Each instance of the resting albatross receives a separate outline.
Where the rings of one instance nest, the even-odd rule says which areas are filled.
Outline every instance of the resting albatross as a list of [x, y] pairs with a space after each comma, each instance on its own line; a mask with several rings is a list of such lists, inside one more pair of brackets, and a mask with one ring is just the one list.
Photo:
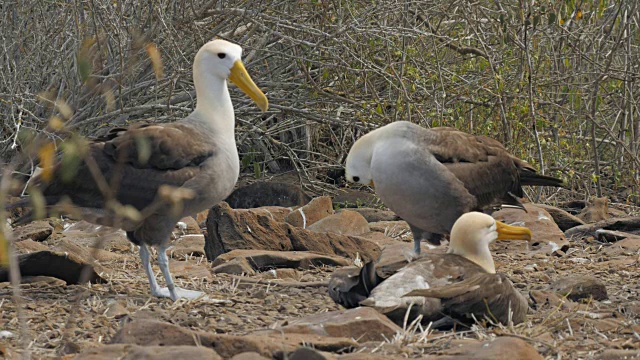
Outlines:
[[[329, 285], [329, 292], [334, 301], [346, 307], [354, 307], [359, 304], [376, 308], [396, 322], [402, 323], [406, 313], [410, 308], [410, 320], [422, 314], [424, 321], [438, 321], [446, 315], [466, 323], [473, 320], [472, 315], [479, 320], [486, 316], [505, 324], [511, 319], [516, 324], [525, 320], [528, 307], [526, 299], [514, 288], [511, 282], [504, 274], [496, 273], [494, 262], [489, 249], [489, 244], [496, 240], [531, 240], [531, 232], [528, 228], [511, 226], [494, 220], [491, 216], [477, 212], [470, 212], [461, 216], [454, 225], [451, 234], [451, 240], [446, 254], [429, 253], [401, 267], [396, 267], [393, 274], [386, 274], [381, 277], [376, 271], [375, 267], [380, 265], [383, 259], [379, 259], [378, 264], [367, 263], [360, 271], [358, 275], [345, 276], [344, 272], [333, 276]], [[392, 268], [389, 263], [385, 266]]]
[[[206, 43], [196, 54], [193, 66], [193, 76], [197, 97], [196, 109], [184, 119], [173, 123], [135, 125], [126, 129], [114, 129], [106, 136], [90, 144], [88, 157], [94, 160], [81, 163], [73, 178], [65, 177], [60, 162], [54, 167], [52, 179], [48, 180], [41, 175], [32, 181], [44, 195], [47, 205], [53, 205], [65, 197], [70, 199], [80, 210], [81, 217], [88, 221], [104, 225], [119, 226], [125, 230], [130, 241], [140, 246], [139, 253], [154, 296], [176, 298], [197, 298], [203, 293], [181, 289], [175, 286], [170, 273], [166, 251], [171, 233], [178, 220], [185, 216], [205, 210], [222, 200], [232, 192], [239, 175], [239, 161], [234, 132], [235, 120], [233, 107], [227, 87], [227, 79], [233, 82], [265, 112], [269, 101], [248, 75], [241, 60], [242, 50], [240, 46], [218, 39]], [[139, 220], [119, 222], [115, 219], [112, 202], [105, 199], [104, 190], [91, 172], [97, 168], [110, 184], [119, 184], [112, 195], [120, 204], [133, 206], [146, 216]], [[156, 246], [158, 250], [158, 263], [166, 281], [167, 288], [158, 287], [151, 265], [148, 246]], [[177, 206], [171, 206], [162, 199], [183, 193], [182, 200]]]
[[424, 239], [438, 246], [442, 235], [449, 233], [455, 221], [463, 214], [470, 211], [479, 211], [491, 205], [508, 204], [523, 207], [516, 197], [523, 197], [522, 185], [564, 186], [562, 180], [537, 174], [532, 166], [510, 154], [499, 141], [483, 136], [476, 136], [448, 127], [427, 129], [405, 121], [392, 123], [370, 132], [356, 141], [347, 156], [345, 173], [347, 181], [374, 186], [377, 194], [384, 204], [409, 223], [414, 237], [414, 252], [420, 255], [420, 241]]

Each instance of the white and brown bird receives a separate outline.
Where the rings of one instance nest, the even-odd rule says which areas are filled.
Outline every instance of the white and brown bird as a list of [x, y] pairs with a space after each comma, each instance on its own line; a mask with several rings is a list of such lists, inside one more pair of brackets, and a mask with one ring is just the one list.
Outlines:
[[[82, 161], [72, 177], [66, 176], [62, 165], [64, 158], [51, 171], [51, 180], [38, 176], [32, 182], [44, 196], [47, 205], [51, 206], [66, 198], [71, 200], [83, 219], [97, 224], [121, 227], [125, 230], [130, 241], [140, 246], [140, 257], [150, 284], [151, 295], [174, 299], [200, 297], [202, 293], [178, 288], [173, 282], [166, 252], [171, 233], [180, 218], [208, 209], [229, 195], [236, 184], [240, 168], [235, 139], [235, 115], [226, 80], [233, 82], [265, 112], [269, 101], [248, 74], [241, 60], [242, 50], [240, 46], [218, 39], [207, 43], [197, 52], [193, 65], [193, 78], [197, 96], [196, 109], [185, 118], [173, 123], [136, 125], [121, 129], [114, 129], [106, 136], [89, 144], [89, 161]], [[161, 288], [156, 281], [151, 265], [148, 245], [158, 248], [158, 263], [166, 282], [167, 288]], [[138, 219], [120, 219], [113, 203], [132, 206], [143, 215]]]
[[374, 186], [376, 193], [385, 205], [409, 223], [414, 237], [414, 253], [420, 254], [420, 240], [426, 240], [438, 246], [443, 235], [449, 234], [454, 223], [462, 214], [471, 211], [482, 211], [494, 205], [504, 204], [523, 207], [517, 198], [524, 196], [522, 185], [564, 186], [563, 180], [538, 174], [530, 164], [511, 155], [500, 142], [485, 136], [477, 136], [447, 127], [427, 129], [415, 124], [404, 121], [392, 123], [370, 132], [356, 141], [347, 156], [345, 173], [347, 181]]
[[[531, 240], [531, 231], [523, 227], [510, 226], [495, 220], [489, 215], [477, 212], [470, 212], [461, 216], [454, 225], [451, 234], [451, 239], [447, 253], [428, 253], [413, 262], [400, 261], [396, 266], [380, 258], [377, 264], [369, 263], [357, 272], [352, 270], [350, 275], [347, 271], [337, 272], [332, 278], [329, 285], [329, 295], [338, 303], [346, 307], [362, 305], [375, 308], [396, 322], [402, 324], [409, 310], [409, 322], [421, 315], [424, 322], [439, 321], [447, 316], [466, 323], [486, 318], [506, 324], [511, 320], [516, 324], [525, 320], [528, 307], [526, 299], [516, 290], [506, 275], [497, 272], [488, 245], [495, 240]], [[385, 266], [382, 276], [376, 267]]]

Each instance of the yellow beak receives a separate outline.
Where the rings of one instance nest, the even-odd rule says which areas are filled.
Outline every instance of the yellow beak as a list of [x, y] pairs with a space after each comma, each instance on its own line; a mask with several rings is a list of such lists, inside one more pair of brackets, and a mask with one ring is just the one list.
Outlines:
[[237, 86], [254, 101], [263, 112], [268, 110], [268, 100], [264, 94], [253, 81], [246, 70], [243, 64], [240, 60], [237, 60], [231, 69], [229, 80]]
[[496, 221], [497, 227], [498, 236], [497, 240], [522, 240], [531, 241], [532, 237], [532, 233], [531, 230], [525, 227], [521, 227], [508, 225], [499, 221]]

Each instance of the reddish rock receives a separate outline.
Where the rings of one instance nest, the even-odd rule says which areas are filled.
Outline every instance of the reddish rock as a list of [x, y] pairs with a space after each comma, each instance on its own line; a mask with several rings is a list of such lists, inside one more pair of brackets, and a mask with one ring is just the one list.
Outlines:
[[236, 355], [231, 358], [231, 360], [269, 360], [272, 358], [268, 358], [263, 356], [258, 353], [254, 352], [245, 352]]
[[402, 329], [386, 317], [372, 308], [361, 307], [352, 309], [335, 311], [308, 316], [290, 321], [288, 325], [272, 330], [276, 332], [312, 334], [342, 338], [351, 338], [356, 339], [360, 342], [375, 341], [384, 341], [393, 337], [393, 336]]
[[44, 220], [39, 220], [20, 226], [16, 227], [13, 231], [12, 235], [15, 242], [18, 242], [29, 239], [37, 242], [41, 242], [46, 240], [52, 234], [54, 229], [52, 225], [48, 221]]
[[626, 238], [616, 242], [606, 247], [603, 251], [610, 257], [624, 255], [633, 255], [638, 254], [638, 251], [640, 251], [640, 236], [636, 235], [631, 234]]
[[232, 251], [232, 252], [224, 254], [216, 259], [218, 265], [214, 265], [213, 270], [212, 268], [213, 273], [223, 273], [237, 275], [254, 275], [255, 271], [247, 259], [248, 258], [243, 257], [229, 258], [231, 259], [225, 262], [221, 258], [227, 254], [230, 254], [237, 250]]
[[[18, 259], [20, 270], [22, 276], [48, 276], [58, 278], [63, 280], [70, 284], [77, 284], [81, 279], [81, 275], [83, 268], [87, 265], [91, 264], [92, 250], [84, 247], [79, 246], [66, 240], [63, 240], [51, 250], [47, 250], [37, 251], [26, 254], [19, 255]], [[96, 268], [90, 270], [87, 280], [94, 283], [105, 281], [99, 274], [106, 270], [101, 266], [96, 263]], [[7, 269], [0, 269], [0, 282], [8, 281], [8, 273]], [[118, 255], [101, 250], [98, 250], [98, 255], [102, 254], [106, 257]]]
[[565, 296], [572, 300], [577, 301], [586, 298], [593, 297], [594, 300], [606, 300], [608, 297], [605, 285], [599, 280], [593, 277], [581, 275], [570, 276], [564, 277], [555, 281], [549, 285], [549, 290], [556, 292], [561, 296]]
[[339, 255], [338, 256], [354, 258], [358, 255], [364, 259], [376, 259], [381, 249], [374, 243], [362, 238], [329, 233], [317, 233], [304, 229], [294, 227], [286, 223], [278, 222], [265, 215], [261, 215], [245, 210], [232, 210], [225, 202], [211, 209], [207, 223], [208, 233], [205, 246], [205, 252], [209, 260], [214, 260], [223, 253], [238, 249], [247, 249], [281, 251], [310, 251], [329, 256]]
[[216, 352], [211, 349], [205, 347], [191, 346], [142, 346], [127, 344], [112, 344], [88, 349], [72, 358], [75, 360], [93, 360], [116, 359], [164, 360], [187, 359], [208, 359], [213, 360], [222, 359]]
[[520, 252], [532, 250], [547, 253], [552, 253], [559, 250], [566, 251], [570, 245], [563, 232], [554, 221], [552, 216], [544, 209], [533, 204], [528, 203], [524, 204], [526, 211], [510, 208], [503, 209], [492, 214], [495, 219], [502, 221], [508, 224], [515, 224], [529, 228], [533, 234], [532, 241], [528, 242], [524, 241], [496, 241], [491, 244], [492, 251], [515, 251]]
[[302, 228], [306, 228], [318, 221], [334, 213], [332, 201], [330, 197], [326, 196], [322, 196], [313, 199], [307, 204], [291, 212], [286, 218], [286, 222], [296, 227]]
[[625, 232], [640, 235], [640, 217], [625, 217], [621, 218], [612, 218], [594, 223], [595, 224], [588, 224], [574, 227], [566, 231], [565, 234], [568, 237], [583, 237], [592, 236], [596, 237], [597, 235], [596, 230], [602, 229]]
[[60, 240], [65, 239], [78, 245], [85, 247], [93, 248], [94, 246], [99, 245], [101, 249], [112, 251], [114, 250], [129, 253], [131, 249], [131, 243], [128, 239], [125, 232], [122, 230], [100, 225], [96, 225], [85, 221], [79, 221], [69, 226], [60, 234], [54, 235], [55, 241], [48, 241], [55, 243]]
[[252, 269], [260, 271], [278, 267], [308, 269], [321, 266], [345, 266], [350, 264], [350, 261], [346, 258], [334, 256], [326, 256], [312, 252], [294, 251], [276, 251], [254, 250], [234, 250], [220, 256], [214, 260], [212, 265], [216, 267], [227, 262], [237, 259], [243, 259], [250, 265]]
[[206, 261], [200, 262], [195, 259], [188, 261], [178, 261], [171, 259], [170, 264], [171, 273], [177, 278], [191, 279], [192, 278], [208, 278], [211, 276], [210, 269], [210, 265]]
[[623, 360], [640, 359], [640, 350], [633, 350], [611, 349], [607, 349], [595, 357], [596, 360]]
[[605, 220], [610, 218], [608, 204], [610, 200], [606, 197], [592, 197], [588, 205], [576, 216], [586, 223], [593, 223]]
[[535, 348], [523, 340], [518, 338], [505, 336], [496, 338], [497, 339], [481, 342], [473, 342], [457, 347], [453, 347], [444, 351], [446, 355], [434, 357], [434, 359], [443, 360], [533, 360], [544, 359], [535, 349]]
[[357, 236], [369, 232], [369, 225], [366, 219], [357, 212], [349, 210], [344, 210], [339, 213], [328, 216], [307, 227], [307, 229], [318, 233], [333, 233], [345, 235], [352, 235]]
[[553, 217], [554, 221], [563, 232], [571, 228], [586, 224], [583, 220], [562, 209], [550, 205], [542, 204], [535, 204], [536, 206], [541, 208], [545, 210]]
[[410, 228], [408, 224], [402, 220], [397, 221], [382, 221], [371, 223], [369, 225], [371, 231], [380, 232], [386, 235], [391, 234], [395, 235], [403, 233], [410, 233]]
[[276, 354], [283, 352], [291, 352], [303, 345], [312, 346], [317, 349], [325, 351], [338, 351], [356, 347], [357, 343], [352, 339], [321, 336], [310, 334], [284, 334], [280, 332], [247, 335], [239, 336], [192, 331], [169, 323], [153, 320], [134, 320], [124, 325], [113, 337], [112, 343], [119, 344], [133, 344], [145, 346], [175, 346], [184, 345], [193, 346], [197, 345], [213, 349], [217, 353], [224, 358], [229, 358], [245, 352], [254, 352], [269, 358]]
[[189, 216], [181, 219], [176, 225], [176, 231], [179, 236], [190, 234], [202, 234], [202, 231], [197, 220], [193, 217]]
[[[397, 221], [402, 219], [396, 214], [393, 211], [374, 208], [360, 207], [362, 208], [353, 208], [348, 210], [357, 212], [363, 216], [368, 222], [391, 221]], [[341, 212], [346, 210], [341, 210], [337, 212]]]
[[185, 235], [180, 237], [174, 241], [168, 251], [168, 254], [172, 257], [178, 259], [184, 259], [192, 256], [199, 257], [205, 254], [204, 250], [205, 244], [205, 236], [201, 234], [193, 234], [189, 235]]

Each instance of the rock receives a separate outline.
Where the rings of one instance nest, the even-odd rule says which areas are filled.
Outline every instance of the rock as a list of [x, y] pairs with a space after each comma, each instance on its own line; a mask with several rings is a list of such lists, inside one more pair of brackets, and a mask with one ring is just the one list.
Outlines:
[[388, 236], [394, 236], [399, 235], [405, 233], [410, 233], [411, 231], [409, 226], [406, 222], [402, 220], [396, 221], [382, 221], [371, 223], [369, 225], [371, 231], [380, 232]]
[[345, 266], [350, 264], [350, 261], [346, 258], [334, 256], [326, 256], [310, 252], [296, 251], [276, 251], [254, 250], [234, 250], [218, 257], [214, 260], [212, 265], [216, 267], [227, 262], [239, 259], [244, 259], [251, 267], [254, 270], [262, 271], [275, 268], [291, 268], [308, 269], [321, 266]]
[[601, 229], [631, 233], [636, 235], [640, 235], [640, 217], [627, 217], [623, 218], [612, 218], [594, 223], [595, 224], [588, 224], [574, 227], [564, 232], [567, 237], [578, 237], [578, 238], [590, 236], [597, 237], [596, 230]]
[[303, 345], [312, 346], [323, 351], [337, 351], [356, 347], [357, 343], [352, 339], [321, 336], [310, 334], [284, 334], [280, 332], [264, 332], [260, 334], [253, 334], [242, 336], [210, 333], [194, 331], [168, 323], [155, 320], [140, 319], [127, 323], [112, 337], [112, 344], [133, 344], [145, 346], [173, 346], [184, 345], [193, 346], [197, 345], [213, 349], [217, 353], [224, 358], [230, 358], [236, 355], [247, 352], [254, 352], [269, 358], [276, 354], [283, 352], [291, 352]]
[[339, 213], [328, 216], [318, 221], [307, 227], [307, 229], [318, 233], [327, 233], [327, 232], [346, 235], [352, 235], [357, 236], [369, 232], [369, 225], [366, 219], [357, 212], [349, 210], [344, 210]]
[[[18, 259], [20, 270], [22, 276], [49, 276], [61, 279], [67, 282], [67, 284], [79, 284], [80, 279], [83, 268], [91, 263], [91, 250], [64, 240], [51, 250], [36, 251], [26, 254], [19, 255]], [[96, 267], [90, 270], [88, 280], [93, 283], [105, 281], [100, 275], [104, 270], [102, 266], [96, 264]], [[0, 269], [0, 282], [8, 281], [8, 273], [7, 269]]]
[[492, 340], [481, 342], [475, 342], [458, 347], [454, 347], [444, 351], [445, 356], [438, 356], [433, 359], [441, 360], [470, 360], [474, 359], [481, 360], [540, 360], [544, 359], [535, 349], [535, 348], [523, 340], [513, 337], [504, 336]]
[[125, 231], [107, 226], [97, 225], [84, 221], [80, 221], [69, 226], [57, 236], [54, 242], [62, 239], [66, 239], [71, 242], [81, 246], [92, 248], [99, 243], [101, 249], [112, 251], [115, 250], [128, 253], [131, 251], [131, 244], [126, 235]]
[[359, 235], [359, 237], [366, 239], [374, 243], [379, 247], [382, 248], [385, 246], [397, 244], [400, 242], [379, 232], [375, 231], [369, 231], [369, 232]]
[[530, 250], [548, 253], [553, 253], [559, 250], [563, 251], [567, 251], [570, 245], [564, 234], [556, 224], [550, 214], [544, 209], [533, 204], [525, 203], [524, 205], [527, 212], [519, 209], [509, 208], [503, 209], [492, 214], [495, 219], [502, 221], [508, 224], [515, 224], [527, 227], [532, 231], [533, 237], [531, 242], [519, 241], [496, 241], [491, 244], [492, 251], [515, 251], [520, 252]]
[[13, 231], [13, 238], [15, 242], [19, 242], [25, 240], [30, 239], [37, 242], [41, 242], [46, 240], [52, 234], [54, 229], [52, 225], [48, 221], [44, 220], [39, 220], [20, 226], [16, 227]]
[[286, 183], [274, 182], [257, 182], [250, 185], [244, 186], [237, 189], [225, 200], [233, 209], [247, 209], [265, 206], [280, 206], [285, 207], [302, 206], [312, 199], [302, 191], [299, 185], [295, 185]]
[[205, 262], [199, 262], [195, 259], [190, 261], [177, 261], [172, 259], [169, 261], [171, 272], [175, 278], [182, 278], [186, 279], [197, 278], [201, 279], [204, 278], [208, 278], [211, 276], [209, 263]]
[[[216, 265], [212, 269], [213, 273], [223, 273], [237, 275], [254, 275], [255, 271], [248, 261], [246, 257], [239, 257], [230, 259], [226, 262], [221, 261]], [[239, 250], [235, 250], [216, 258], [216, 262], [223, 256]]]
[[110, 317], [120, 318], [124, 316], [129, 314], [129, 312], [126, 307], [121, 304], [120, 302], [116, 301], [112, 301], [108, 306], [106, 311], [104, 313], [105, 316]]
[[235, 355], [230, 359], [232, 360], [270, 360], [270, 358], [264, 357], [258, 353], [256, 352], [246, 352]]
[[36, 284], [40, 286], [45, 286], [51, 288], [57, 286], [61, 286], [66, 284], [66, 282], [60, 279], [54, 277], [44, 276], [25, 276], [21, 278], [21, 284]]
[[318, 351], [314, 349], [307, 347], [301, 347], [290, 353], [287, 357], [288, 360], [328, 360], [328, 358]]
[[205, 253], [204, 249], [205, 245], [205, 236], [201, 234], [191, 234], [182, 236], [175, 240], [172, 245], [169, 249], [168, 253], [171, 257], [179, 259], [183, 259], [194, 256], [197, 257], [203, 256]]
[[380, 201], [373, 193], [349, 188], [345, 188], [339, 190], [338, 194], [333, 197], [333, 202], [337, 207], [342, 208], [372, 207], [375, 207], [376, 205], [380, 205]]
[[566, 305], [567, 308], [571, 308], [569, 301], [562, 298], [552, 291], [536, 290], [531, 290], [529, 294], [530, 297], [533, 301], [537, 309], [548, 307], [555, 308], [561, 304]]
[[607, 349], [595, 357], [596, 360], [623, 360], [640, 359], [640, 350], [633, 350], [611, 349]]
[[29, 253], [37, 251], [45, 251], [50, 250], [48, 246], [42, 243], [34, 241], [30, 239], [28, 239], [15, 243], [15, 247], [18, 253], [21, 254]]
[[[357, 212], [360, 214], [369, 222], [390, 221], [394, 221], [403, 220], [392, 211], [388, 210], [384, 210], [375, 208], [369, 208], [366, 207], [362, 208], [353, 208], [349, 210]], [[345, 210], [339, 210], [338, 213], [343, 211]]]
[[607, 197], [592, 197], [588, 205], [581, 210], [581, 212], [576, 216], [586, 223], [592, 223], [605, 220], [611, 217], [608, 212], [608, 205], [609, 201]]
[[355, 258], [358, 254], [362, 259], [375, 259], [380, 251], [379, 247], [374, 243], [362, 238], [329, 233], [320, 234], [304, 229], [296, 228], [289, 224], [276, 221], [265, 215], [260, 215], [248, 210], [234, 210], [224, 203], [211, 209], [207, 223], [208, 235], [206, 239], [205, 250], [208, 259], [212, 261], [221, 254], [238, 249], [247, 249], [281, 251], [311, 251], [323, 255]]
[[194, 217], [189, 216], [179, 220], [176, 225], [176, 229], [179, 235], [183, 235], [194, 234], [199, 235], [203, 233], [198, 223]]
[[276, 332], [314, 334], [342, 338], [351, 338], [356, 339], [361, 342], [372, 341], [384, 341], [393, 337], [393, 336], [402, 329], [386, 317], [372, 308], [361, 307], [352, 309], [335, 311], [312, 315], [289, 321], [288, 325], [274, 329]]
[[93, 360], [116, 359], [167, 360], [182, 359], [212, 359], [210, 360], [222, 359], [216, 352], [209, 348], [196, 346], [142, 346], [127, 344], [112, 344], [88, 349], [79, 354], [72, 359], [77, 360]]
[[604, 253], [611, 257], [623, 255], [633, 255], [637, 254], [640, 249], [640, 236], [630, 234], [630, 236], [624, 239], [616, 242], [603, 249]]
[[322, 196], [313, 199], [307, 204], [291, 212], [285, 219], [287, 223], [300, 228], [306, 228], [318, 221], [334, 213], [332, 202], [330, 197], [326, 196]]
[[276, 269], [273, 269], [269, 271], [261, 273], [261, 278], [266, 279], [288, 279], [296, 281], [300, 281], [303, 275], [302, 272], [292, 268], [280, 268]]
[[549, 285], [548, 289], [557, 293], [561, 296], [565, 296], [574, 301], [577, 301], [584, 298], [593, 297], [594, 300], [606, 300], [608, 297], [605, 285], [599, 280], [593, 277], [577, 275], [568, 276], [555, 281]]
[[585, 222], [579, 218], [566, 211], [556, 207], [550, 205], [540, 204], [535, 204], [536, 206], [541, 208], [545, 210], [553, 217], [554, 221], [563, 232], [571, 228], [585, 224]]

